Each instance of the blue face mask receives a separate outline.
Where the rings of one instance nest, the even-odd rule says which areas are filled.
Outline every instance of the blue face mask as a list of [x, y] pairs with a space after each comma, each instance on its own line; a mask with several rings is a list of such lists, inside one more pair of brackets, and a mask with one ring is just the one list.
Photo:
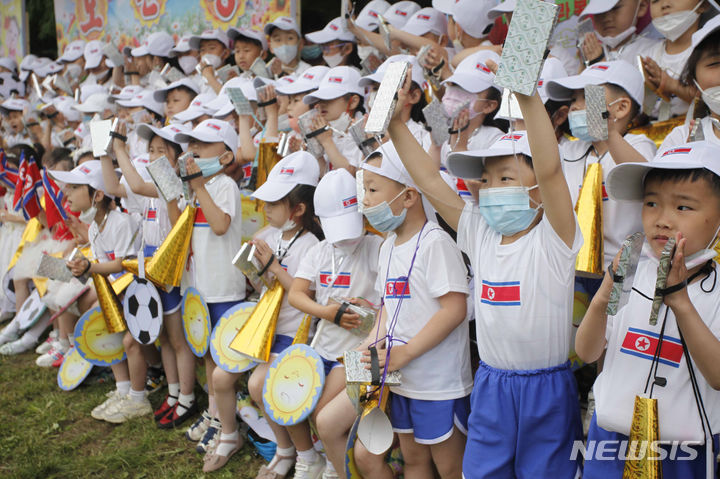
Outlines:
[[399, 227], [405, 220], [406, 216], [406, 208], [399, 215], [395, 216], [392, 211], [390, 205], [393, 202], [403, 194], [406, 190], [405, 189], [389, 202], [385, 201], [377, 205], [370, 207], [365, 207], [363, 213], [371, 225], [377, 230], [381, 232], [386, 232], [393, 231]]
[[576, 111], [571, 111], [568, 116], [569, 125], [572, 135], [580, 140], [585, 141], [592, 142], [593, 138], [588, 133], [587, 117], [586, 110], [580, 110]]
[[313, 60], [319, 58], [322, 54], [322, 50], [321, 46], [316, 44], [317, 45], [312, 45], [303, 47], [301, 51], [301, 58], [304, 60]]
[[202, 173], [203, 177], [209, 177], [221, 171], [223, 167], [219, 160], [220, 156], [208, 158], [195, 158], [195, 163], [200, 169]]
[[478, 204], [480, 212], [488, 224], [492, 229], [505, 236], [509, 236], [524, 230], [528, 228], [535, 218], [541, 205], [536, 208], [530, 206], [531, 201], [528, 192], [538, 186], [528, 187], [519, 186], [481, 189], [478, 193]]

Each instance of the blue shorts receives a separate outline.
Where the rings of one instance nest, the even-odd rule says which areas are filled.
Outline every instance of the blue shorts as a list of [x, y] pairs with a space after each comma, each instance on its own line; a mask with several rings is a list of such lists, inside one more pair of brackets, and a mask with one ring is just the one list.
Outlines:
[[[621, 441], [626, 441], [628, 437], [620, 433], [608, 431], [598, 426], [595, 413], [593, 415], [588, 433], [588, 441], [612, 441], [613, 448], [604, 447], [605, 451], [602, 455], [603, 460], [598, 460], [597, 452], [592, 456], [588, 446], [585, 461], [583, 479], [619, 479], [623, 478], [624, 462], [618, 455], [625, 456], [626, 452], [618, 451]], [[683, 446], [683, 450], [676, 447], [674, 460], [670, 458], [671, 445], [660, 445], [668, 453], [662, 463], [662, 474], [664, 479], [706, 479], [706, 449], [704, 445], [698, 446]], [[689, 460], [679, 460], [688, 456], [687, 448], [692, 448], [696, 453], [695, 459]], [[714, 436], [715, 450], [717, 452], [718, 440], [718, 435]], [[713, 464], [717, 463], [713, 460]]]
[[463, 472], [466, 479], [540, 478], [573, 479], [578, 471], [580, 460], [570, 460], [574, 442], [583, 438], [576, 382], [568, 362], [555, 367], [537, 370], [502, 370], [493, 368], [480, 361], [471, 398], [471, 411], [468, 424], [468, 436], [463, 462]]
[[212, 331], [224, 313], [231, 308], [236, 305], [242, 301], [227, 301], [229, 302], [207, 303], [211, 324], [211, 331]]
[[321, 357], [323, 364], [325, 376], [326, 378], [334, 368], [339, 367], [344, 367], [340, 362], [326, 359], [325, 358], [321, 356]]
[[281, 353], [287, 348], [292, 345], [294, 338], [290, 336], [284, 335], [276, 334], [271, 348], [271, 353], [277, 355]]
[[171, 291], [167, 292], [162, 288], [158, 288], [158, 292], [160, 297], [163, 308], [163, 314], [166, 315], [173, 313], [177, 311], [181, 308], [182, 304], [182, 297], [179, 287], [173, 287]]
[[448, 439], [452, 434], [455, 425], [463, 434], [467, 434], [467, 425], [470, 406], [469, 396], [457, 399], [445, 400], [424, 400], [408, 398], [394, 393], [390, 397], [390, 419], [393, 429], [397, 433], [413, 434], [417, 443], [430, 445], [440, 443]]

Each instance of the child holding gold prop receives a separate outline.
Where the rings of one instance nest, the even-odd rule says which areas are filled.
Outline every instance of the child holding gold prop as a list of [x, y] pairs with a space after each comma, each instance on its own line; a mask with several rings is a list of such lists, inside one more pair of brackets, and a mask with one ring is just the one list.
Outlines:
[[[605, 353], [604, 367], [594, 385], [596, 408], [588, 434], [588, 442], [627, 440], [636, 419], [633, 413], [636, 397], [656, 399], [660, 441], [668, 445], [640, 444], [628, 445], [627, 455], [642, 460], [657, 455], [662, 461], [662, 477], [687, 479], [713, 477], [717, 447], [713, 452], [710, 434], [720, 432], [720, 370], [717, 365], [720, 360], [720, 299], [716, 286], [717, 265], [713, 260], [715, 253], [712, 249], [720, 230], [720, 147], [709, 142], [694, 142], [680, 145], [656, 156], [650, 163], [626, 163], [617, 167], [608, 177], [608, 192], [616, 200], [642, 202], [642, 220], [646, 241], [646, 256], [640, 260], [627, 304], [610, 318], [606, 313], [617, 258], [602, 283], [577, 333], [575, 350], [585, 362], [593, 362]], [[607, 457], [585, 457], [584, 478], [621, 478], [629, 464], [624, 454], [609, 461]], [[658, 259], [670, 239], [677, 240], [665, 288], [659, 291], [663, 299], [656, 326], [648, 323], [653, 298], [657, 293]]]
[[[561, 165], [557, 142], [552, 126], [539, 95], [531, 97], [517, 94], [518, 100], [528, 131], [502, 136], [490, 149], [449, 154], [448, 168], [456, 177], [481, 180], [478, 205], [467, 204], [450, 189], [405, 125], [396, 118], [391, 121], [388, 131], [404, 163], [421, 190], [448, 224], [458, 232], [458, 244], [468, 255], [475, 275], [473, 292], [480, 363], [475, 379], [463, 466], [464, 476], [469, 479], [512, 476], [573, 478], [579, 465], [569, 459], [574, 440], [582, 438], [576, 385], [568, 361], [575, 261], [582, 239]], [[398, 105], [404, 104], [409, 84], [399, 91]], [[498, 67], [488, 60], [488, 67], [494, 70]], [[536, 436], [542, 428], [542, 439]]]
[[[363, 164], [364, 214], [371, 226], [388, 235], [380, 250], [375, 290], [381, 297], [381, 308], [377, 325], [366, 344], [373, 343], [377, 346], [380, 371], [383, 376], [392, 371], [401, 371], [401, 385], [392, 387], [389, 402], [391, 427], [398, 435], [407, 477], [431, 477], [435, 467], [442, 478], [460, 478], [472, 386], [469, 347], [469, 332], [466, 319], [468, 286], [465, 267], [459, 250], [451, 238], [435, 221], [435, 211], [418, 189], [403, 165], [393, 143], [387, 142], [371, 153]], [[394, 477], [389, 466], [377, 460], [359, 441], [355, 443], [356, 464], [364, 477], [388, 479]], [[401, 122], [411, 141], [426, 155], [400, 115], [404, 103], [396, 109], [396, 121]], [[405, 94], [409, 93], [411, 76], [407, 74]], [[365, 360], [371, 366], [370, 352], [365, 348]], [[380, 396], [390, 393], [384, 389]]]
[[[175, 134], [174, 143], [189, 143], [189, 151], [193, 152], [196, 158], [187, 160], [187, 178], [195, 196], [196, 211], [192, 233], [190, 255], [192, 263], [185, 272], [183, 283], [194, 286], [208, 305], [211, 323], [215, 325], [225, 311], [245, 299], [245, 281], [241, 272], [232, 265], [232, 259], [242, 238], [241, 223], [241, 194], [236, 184], [223, 170], [235, 161], [235, 153], [238, 147], [237, 133], [228, 122], [212, 119], [203, 121], [191, 132]], [[219, 436], [218, 412], [216, 407], [214, 383], [212, 379], [215, 366], [209, 350], [204, 358], [208, 383], [209, 411], [188, 429], [188, 437], [192, 439], [202, 435], [197, 447], [206, 452], [207, 458], [215, 455], [207, 448], [215, 436], [221, 437], [217, 443], [222, 451], [229, 443], [236, 450], [242, 446], [242, 440], [239, 436], [231, 437]]]
[[[135, 228], [129, 216], [112, 207], [113, 200], [103, 180], [102, 168], [100, 160], [91, 160], [80, 165], [69, 172], [54, 171], [49, 173], [54, 179], [67, 185], [69, 209], [80, 213], [80, 220], [90, 224], [88, 235], [92, 252], [96, 262], [84, 257], [76, 257], [67, 262], [72, 274], [78, 277], [88, 274], [106, 276], [122, 272], [122, 259], [135, 253], [133, 244]], [[101, 404], [91, 412], [92, 418], [118, 423], [152, 413], [152, 409], [145, 392], [145, 373], [137, 374], [134, 366], [131, 371], [128, 366], [129, 362], [145, 362], [139, 349], [135, 357], [111, 366], [116, 382], [116, 390]], [[104, 311], [106, 321], [110, 321], [108, 312]]]
[[345, 448], [349, 431], [355, 418], [354, 409], [345, 392], [345, 369], [337, 360], [347, 350], [356, 348], [367, 334], [358, 332], [359, 327], [368, 332], [372, 326], [344, 306], [342, 300], [347, 300], [367, 307], [379, 302], [379, 296], [374, 289], [379, 249], [383, 239], [379, 235], [365, 235], [363, 217], [358, 208], [355, 178], [343, 168], [328, 173], [320, 180], [314, 195], [315, 212], [319, 216], [326, 239], [310, 249], [296, 272], [288, 297], [290, 304], [303, 312], [321, 319], [311, 345], [323, 360], [326, 376], [324, 389], [312, 415], [328, 459], [323, 478], [333, 478], [345, 472]]
[[[256, 258], [262, 266], [261, 275], [272, 274], [275, 281], [279, 281], [283, 290], [288, 291], [301, 261], [322, 235], [322, 231], [315, 218], [312, 198], [318, 181], [319, 169], [316, 159], [307, 152], [301, 151], [288, 156], [273, 167], [266, 181], [252, 196], [265, 202], [265, 215], [270, 226], [258, 233], [253, 241], [256, 248]], [[278, 448], [275, 456], [267, 467], [261, 469], [259, 477], [284, 477], [295, 462], [296, 448], [298, 460], [296, 467], [297, 475], [302, 468], [323, 471], [325, 463], [323, 459], [314, 451], [307, 423], [285, 427], [277, 424], [266, 414], [267, 421], [275, 435]], [[224, 437], [238, 434], [235, 413], [236, 404], [234, 383], [239, 375], [216, 368], [213, 377], [213, 382], [216, 389], [218, 407]], [[271, 358], [290, 346], [296, 333], [302, 322], [304, 314], [291, 306], [285, 295], [280, 305], [271, 350], [260, 352], [263, 356], [269, 354]], [[259, 405], [263, 404], [263, 389], [270, 363], [250, 352], [239, 351], [254, 357], [260, 364], [253, 371], [248, 381], [248, 386], [252, 399]], [[206, 461], [204, 471], [214, 470], [223, 466], [234, 451], [221, 446], [216, 449], [215, 457]], [[263, 293], [272, 292], [276, 286]]]
[[[193, 391], [195, 379], [195, 360], [184, 336], [180, 314], [181, 296], [179, 287], [167, 289], [159, 286], [158, 291], [162, 304], [164, 328], [159, 336], [163, 366], [168, 382], [168, 394], [159, 408], [153, 412], [160, 429], [178, 426], [198, 411]], [[109, 155], [101, 158], [104, 181], [113, 195], [120, 198], [134, 197], [143, 210], [142, 239], [144, 247], [144, 257], [149, 259], [167, 236], [180, 214], [179, 206], [175, 200], [168, 205], [159, 195], [154, 183], [143, 178], [133, 165], [122, 137], [127, 134], [124, 122], [113, 142], [113, 149], [125, 181], [119, 181]], [[136, 127], [137, 136], [146, 142], [150, 163], [164, 156], [172, 166], [176, 165], [177, 159], [188, 145], [175, 143], [174, 136], [189, 129], [180, 125], [170, 125], [161, 129], [143, 123]], [[142, 347], [127, 331], [125, 338], [126, 352]], [[146, 375], [147, 371], [146, 361], [136, 364], [138, 374]]]

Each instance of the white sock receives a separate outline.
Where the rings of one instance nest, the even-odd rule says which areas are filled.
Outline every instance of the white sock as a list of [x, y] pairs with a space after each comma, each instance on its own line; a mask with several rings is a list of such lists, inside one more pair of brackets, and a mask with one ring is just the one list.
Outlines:
[[137, 391], [130, 389], [129, 394], [130, 399], [135, 402], [143, 402], [145, 399], [145, 390]]
[[127, 381], [116, 381], [116, 388], [119, 393], [122, 397], [126, 396], [129, 392], [131, 387], [131, 384], [129, 380]]
[[216, 447], [215, 454], [223, 456], [227, 456], [234, 447], [239, 437], [237, 428], [233, 433], [228, 434], [222, 433], [220, 435], [220, 441], [233, 441], [233, 443], [228, 443], [218, 442]]
[[49, 333], [49, 337], [52, 339], [57, 339], [59, 335], [59, 331], [58, 329], [54, 329]]
[[332, 463], [328, 458], [326, 461], [326, 466], [325, 471], [333, 473], [336, 473], [336, 471], [333, 464]]
[[65, 352], [69, 349], [70, 345], [69, 339], [65, 338], [60, 338], [58, 341], [58, 349], [63, 352]]
[[9, 337], [18, 334], [20, 329], [20, 322], [16, 318], [9, 322], [5, 327], [0, 334], [5, 337]]
[[168, 390], [169, 396], [167, 399], [168, 406], [172, 406], [176, 404], [179, 393], [180, 387], [179, 383], [174, 383], [170, 384], [169, 382], [168, 386]]
[[319, 460], [320, 458], [319, 454], [315, 450], [312, 446], [309, 450], [303, 451], [297, 451], [297, 455], [298, 461], [302, 462], [305, 464], [313, 464]]
[[216, 418], [218, 415], [217, 405], [216, 404], [214, 395], [208, 395], [208, 409], [211, 417]]
[[185, 413], [188, 409], [194, 402], [195, 398], [193, 393], [187, 395], [180, 393], [177, 401], [178, 403], [176, 410], [177, 415], [179, 416]]
[[[296, 452], [294, 446], [290, 446], [289, 448], [283, 448], [277, 447], [275, 455], [267, 467], [278, 474], [283, 476], [287, 474], [294, 463], [294, 459]], [[279, 456], [283, 456], [284, 458], [280, 460]]]

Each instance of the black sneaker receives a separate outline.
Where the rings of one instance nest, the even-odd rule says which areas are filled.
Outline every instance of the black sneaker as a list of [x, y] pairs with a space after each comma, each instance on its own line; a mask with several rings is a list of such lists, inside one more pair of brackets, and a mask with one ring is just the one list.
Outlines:
[[163, 368], [149, 367], [148, 366], [146, 376], [146, 392], [149, 394], [153, 393], [157, 391], [163, 386], [165, 382], [165, 378]]

